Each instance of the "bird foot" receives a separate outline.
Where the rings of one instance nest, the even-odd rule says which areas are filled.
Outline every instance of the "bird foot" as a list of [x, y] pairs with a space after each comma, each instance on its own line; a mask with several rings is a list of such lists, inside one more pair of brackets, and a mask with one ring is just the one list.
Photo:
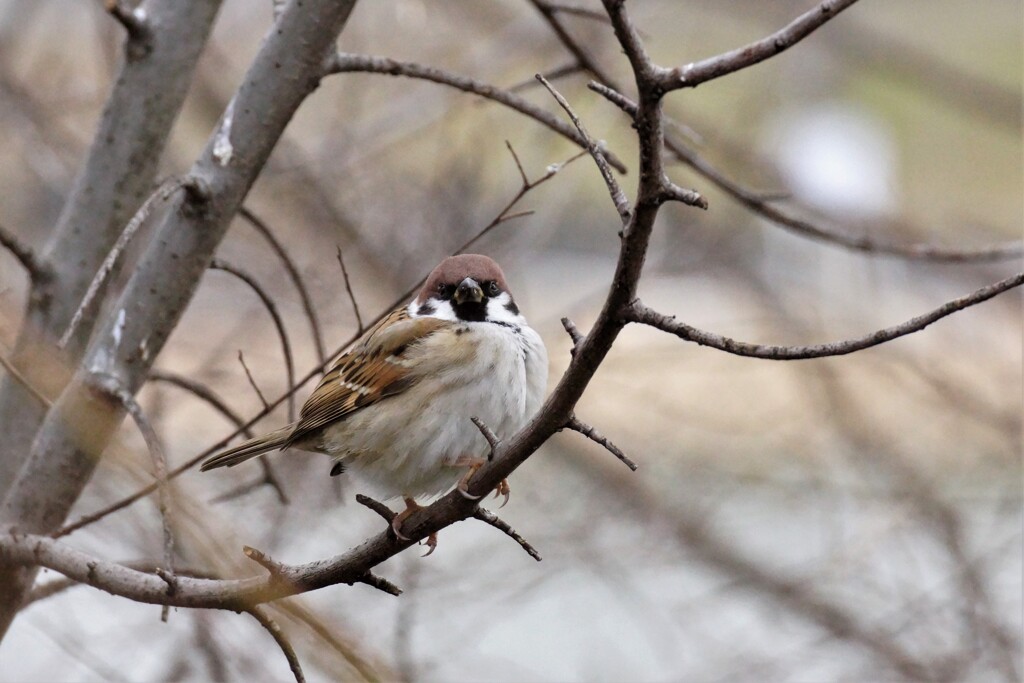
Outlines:
[[[403, 511], [399, 512], [391, 521], [391, 528], [397, 538], [404, 541], [411, 541], [412, 539], [402, 534], [400, 530], [401, 525], [411, 514], [423, 508], [410, 497], [403, 497], [406, 507]], [[427, 552], [421, 557], [426, 557], [433, 553], [437, 546], [437, 537], [436, 533], [431, 533], [422, 543], [428, 547]]]
[[[475, 474], [487, 461], [485, 458], [478, 458], [466, 456], [461, 456], [455, 460], [452, 464], [457, 467], [467, 467], [468, 470], [458, 483], [457, 489], [462, 496], [473, 501], [479, 500], [485, 496], [471, 494], [468, 490], [468, 486], [470, 481]], [[510, 488], [506, 479], [502, 479], [495, 489], [495, 497], [504, 496], [504, 500], [499, 509], [503, 507], [508, 503], [510, 496]]]

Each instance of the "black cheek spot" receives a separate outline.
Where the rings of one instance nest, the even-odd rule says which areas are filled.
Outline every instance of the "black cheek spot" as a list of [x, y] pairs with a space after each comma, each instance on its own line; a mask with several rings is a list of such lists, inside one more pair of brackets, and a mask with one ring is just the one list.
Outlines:
[[333, 466], [330, 471], [330, 476], [333, 477], [337, 476], [345, 472], [346, 468], [344, 462], [338, 460]]
[[519, 315], [519, 309], [515, 302], [510, 300], [505, 306], [506, 310], [510, 312], [511, 314], [515, 315]]
[[426, 302], [418, 307], [417, 311], [417, 315], [429, 315], [435, 313], [436, 309], [432, 303]]

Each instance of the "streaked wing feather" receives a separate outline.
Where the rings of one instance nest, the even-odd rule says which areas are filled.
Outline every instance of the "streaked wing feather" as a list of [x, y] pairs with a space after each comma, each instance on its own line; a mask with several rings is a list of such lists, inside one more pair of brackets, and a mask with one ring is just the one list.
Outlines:
[[452, 326], [451, 322], [432, 317], [410, 318], [404, 307], [395, 310], [373, 329], [363, 341], [338, 358], [301, 409], [300, 418], [288, 442], [294, 443], [327, 425], [369, 405], [405, 390], [415, 381], [412, 368], [397, 362], [409, 347], [441, 329]]

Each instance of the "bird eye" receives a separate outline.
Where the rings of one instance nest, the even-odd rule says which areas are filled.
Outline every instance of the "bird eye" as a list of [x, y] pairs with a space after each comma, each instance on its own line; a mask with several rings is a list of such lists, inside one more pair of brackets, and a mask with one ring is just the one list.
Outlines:
[[446, 284], [438, 284], [437, 291], [441, 298], [445, 299], [449, 299], [453, 296], [455, 289], [456, 289], [454, 285]]
[[500, 293], [500, 288], [496, 281], [491, 281], [487, 286], [487, 291], [489, 296], [495, 296]]

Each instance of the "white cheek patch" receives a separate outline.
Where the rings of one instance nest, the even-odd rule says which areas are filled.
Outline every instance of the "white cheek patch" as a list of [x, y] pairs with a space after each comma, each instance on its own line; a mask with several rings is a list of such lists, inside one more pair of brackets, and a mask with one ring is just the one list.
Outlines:
[[522, 325], [526, 322], [523, 316], [519, 313], [518, 309], [512, 301], [510, 294], [507, 292], [502, 292], [497, 296], [489, 299], [487, 305], [487, 320], [491, 322], [503, 322], [518, 325]]
[[455, 322], [459, 320], [452, 307], [450, 301], [434, 298], [432, 297], [422, 304], [418, 304], [415, 300], [409, 305], [408, 310], [411, 317], [432, 317]]

